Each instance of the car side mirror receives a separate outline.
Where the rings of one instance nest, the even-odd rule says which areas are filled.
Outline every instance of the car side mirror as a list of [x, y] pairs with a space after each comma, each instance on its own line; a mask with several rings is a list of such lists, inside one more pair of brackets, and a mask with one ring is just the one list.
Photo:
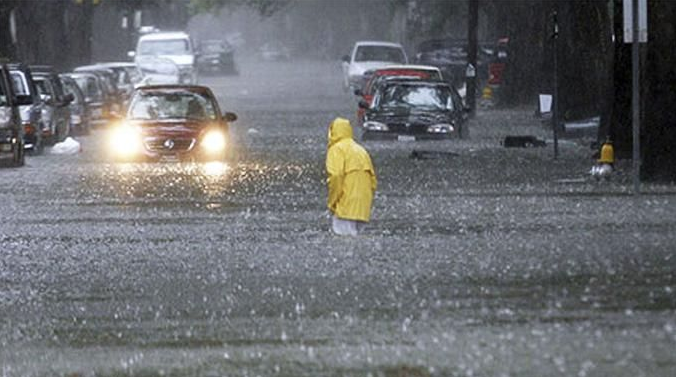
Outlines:
[[363, 92], [360, 88], [358, 88], [354, 90], [354, 95], [357, 96], [363, 96], [364, 93]]
[[345, 56], [342, 56], [341, 60], [346, 63], [349, 63], [350, 61], [350, 57], [347, 55], [343, 55]]
[[136, 54], [135, 51], [128, 51], [127, 54], [128, 57], [132, 59], [135, 58]]
[[362, 100], [358, 102], [358, 107], [362, 109], [366, 109], [370, 108], [370, 104], [366, 101], [364, 100]]
[[227, 112], [223, 115], [223, 119], [228, 122], [233, 122], [237, 120], [238, 118], [236, 114], [231, 112]]

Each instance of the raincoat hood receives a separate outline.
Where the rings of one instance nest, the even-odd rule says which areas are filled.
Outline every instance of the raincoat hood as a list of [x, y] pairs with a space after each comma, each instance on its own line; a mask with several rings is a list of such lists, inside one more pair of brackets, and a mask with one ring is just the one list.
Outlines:
[[329, 128], [328, 141], [328, 146], [329, 148], [338, 142], [344, 139], [353, 139], [353, 131], [349, 120], [342, 118], [336, 118], [331, 124]]

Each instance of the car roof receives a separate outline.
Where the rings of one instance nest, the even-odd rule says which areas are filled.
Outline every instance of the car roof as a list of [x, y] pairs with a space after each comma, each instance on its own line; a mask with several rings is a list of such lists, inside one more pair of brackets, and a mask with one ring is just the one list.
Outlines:
[[184, 32], [155, 32], [148, 34], [144, 35], [139, 38], [139, 41], [146, 40], [157, 40], [178, 39], [182, 39], [189, 38], [188, 34]]
[[399, 78], [397, 79], [389, 80], [385, 82], [383, 86], [401, 85], [414, 86], [433, 86], [446, 87], [450, 89], [452, 87], [448, 83], [440, 81], [428, 80], [418, 80], [407, 78]]
[[169, 92], [174, 90], [177, 91], [186, 91], [194, 92], [202, 94], [211, 94], [212, 92], [209, 88], [205, 86], [193, 85], [182, 85], [148, 85], [139, 87], [134, 91], [164, 91]]
[[76, 72], [89, 71], [95, 71], [112, 72], [111, 68], [102, 65], [96, 64], [91, 65], [81, 66], [74, 68], [75, 73]]
[[48, 65], [29, 65], [29, 67], [34, 74], [50, 74], [54, 72], [53, 67]]
[[132, 62], [101, 62], [103, 63], [98, 63], [93, 66], [98, 66], [111, 69], [112, 68], [121, 68], [136, 67], [136, 64]]
[[427, 65], [390, 65], [374, 70], [375, 72], [379, 71], [398, 70], [410, 70], [427, 71], [442, 72], [438, 67]]
[[98, 77], [95, 72], [91, 71], [82, 71], [78, 72], [69, 72], [64, 74], [70, 77], [93, 77], [97, 79], [98, 79]]
[[392, 42], [382, 41], [357, 41], [355, 45], [356, 47], [367, 46], [375, 46], [390, 47], [403, 48], [402, 44]]

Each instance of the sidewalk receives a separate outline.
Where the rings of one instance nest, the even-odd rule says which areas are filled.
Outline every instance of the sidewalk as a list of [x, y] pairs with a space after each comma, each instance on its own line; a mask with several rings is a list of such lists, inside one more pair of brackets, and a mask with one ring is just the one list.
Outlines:
[[[558, 138], [558, 158], [554, 159], [553, 135], [551, 129], [542, 123], [541, 119], [535, 116], [531, 109], [519, 108], [516, 109], [479, 109], [474, 119], [469, 122], [469, 138], [461, 141], [463, 148], [481, 161], [480, 165], [488, 175], [496, 177], [494, 184], [499, 184], [501, 179], [510, 182], [519, 182], [515, 175], [525, 183], [531, 183], [530, 189], [543, 190], [554, 193], [565, 192], [623, 194], [633, 194], [632, 167], [632, 160], [618, 160], [615, 165], [615, 171], [608, 180], [597, 180], [588, 173], [597, 162], [593, 157], [595, 150], [590, 146], [595, 139], [586, 135], [575, 138]], [[506, 148], [502, 145], [505, 136], [517, 136], [531, 135], [546, 142], [546, 147]], [[667, 184], [641, 183], [641, 192], [647, 194], [676, 194], [676, 186]]]

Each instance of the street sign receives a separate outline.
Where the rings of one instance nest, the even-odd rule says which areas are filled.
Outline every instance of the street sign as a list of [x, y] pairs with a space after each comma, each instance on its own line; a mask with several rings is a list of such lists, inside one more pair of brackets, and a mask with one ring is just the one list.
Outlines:
[[[633, 43], [633, 0], [623, 0], [623, 17], [624, 43]], [[638, 20], [639, 36], [638, 41], [645, 44], [648, 40], [647, 3], [647, 0], [638, 0]]]

